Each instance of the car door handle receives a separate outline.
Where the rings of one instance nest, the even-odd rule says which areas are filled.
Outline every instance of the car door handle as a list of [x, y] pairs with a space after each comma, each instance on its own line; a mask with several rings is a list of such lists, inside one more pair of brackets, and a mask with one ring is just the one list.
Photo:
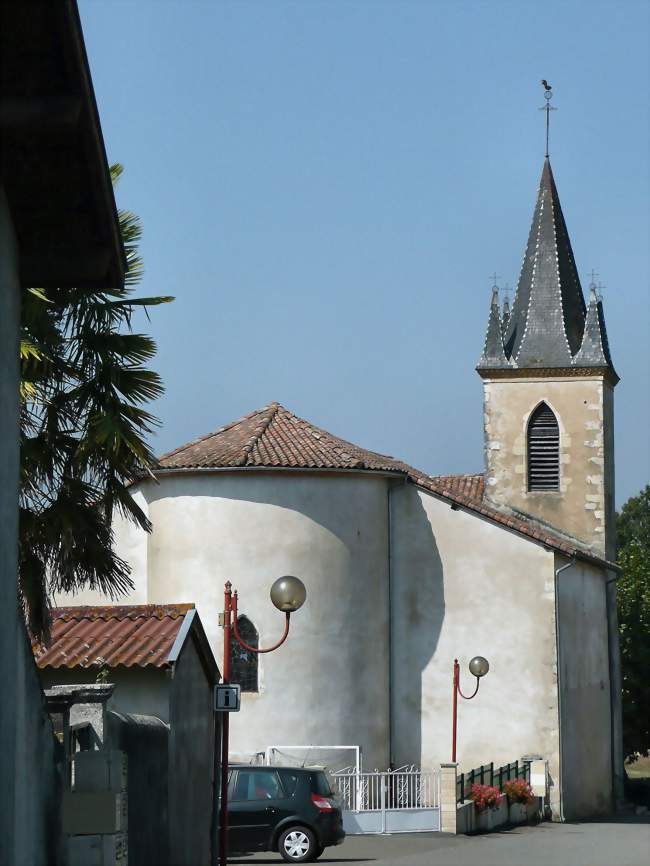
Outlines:
[[265, 811], [272, 814], [277, 812], [278, 810], [272, 807], [266, 807]]

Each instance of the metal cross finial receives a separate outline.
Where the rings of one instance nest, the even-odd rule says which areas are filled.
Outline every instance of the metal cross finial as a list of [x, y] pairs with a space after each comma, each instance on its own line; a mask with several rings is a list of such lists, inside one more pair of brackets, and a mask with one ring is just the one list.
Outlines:
[[547, 103], [540, 110], [546, 111], [546, 146], [545, 157], [549, 158], [549, 137], [550, 115], [550, 111], [558, 109], [550, 105], [550, 101], [553, 95], [551, 85], [543, 78], [540, 83], [544, 86], [544, 97]]
[[490, 280], [491, 279], [493, 283], [493, 288], [498, 288], [497, 284], [497, 280], [500, 279], [500, 278], [495, 271], [492, 276], [491, 274]]
[[594, 286], [595, 288], [595, 278], [600, 275], [593, 269], [592, 270], [589, 275], [590, 279], [589, 287]]

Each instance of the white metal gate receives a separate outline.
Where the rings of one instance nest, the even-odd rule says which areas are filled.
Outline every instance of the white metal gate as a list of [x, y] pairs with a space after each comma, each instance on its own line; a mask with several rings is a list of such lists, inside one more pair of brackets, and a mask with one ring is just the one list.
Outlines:
[[387, 833], [435, 831], [440, 830], [440, 771], [402, 768], [392, 771], [365, 773], [352, 769], [331, 773], [331, 777], [338, 789], [342, 804], [344, 828], [349, 835], [369, 833]]

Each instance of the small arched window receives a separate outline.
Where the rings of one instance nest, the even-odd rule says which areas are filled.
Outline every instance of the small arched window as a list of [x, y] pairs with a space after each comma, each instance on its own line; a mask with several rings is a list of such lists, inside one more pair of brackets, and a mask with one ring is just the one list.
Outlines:
[[548, 405], [543, 402], [533, 411], [528, 425], [527, 438], [528, 472], [528, 491], [548, 491], [559, 490], [560, 472], [559, 426], [555, 415]]
[[[241, 692], [258, 692], [258, 654], [245, 649], [232, 634], [231, 640], [230, 663], [230, 682], [241, 685]], [[258, 633], [253, 624], [246, 616], [240, 615], [237, 619], [238, 632], [243, 641], [252, 647], [258, 648]]]

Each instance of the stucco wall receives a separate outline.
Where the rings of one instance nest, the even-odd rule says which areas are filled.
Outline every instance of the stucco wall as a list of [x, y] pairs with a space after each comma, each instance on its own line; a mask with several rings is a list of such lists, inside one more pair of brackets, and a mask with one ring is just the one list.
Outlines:
[[[496, 502], [532, 514], [593, 546], [601, 555], [605, 553], [607, 536], [613, 516], [613, 417], [612, 387], [600, 376], [580, 378], [485, 379], [484, 384], [484, 412], [486, 465], [486, 495]], [[530, 415], [541, 401], [545, 401], [556, 414], [560, 431], [560, 491], [527, 491], [526, 434]]]
[[562, 772], [563, 811], [565, 820], [605, 812], [611, 808], [612, 774], [611, 718], [605, 573], [584, 563], [579, 562], [559, 575], [560, 671], [563, 767]]
[[54, 760], [55, 745], [50, 720], [46, 712], [35, 666], [17, 601], [18, 478], [19, 464], [18, 381], [18, 349], [20, 294], [18, 274], [18, 248], [4, 191], [0, 186], [0, 443], [0, 614], [0, 786], [0, 858], [3, 863], [56, 864], [59, 858], [59, 833], [57, 799], [59, 779]]
[[[107, 704], [107, 709], [120, 713], [155, 716], [165, 722], [169, 722], [170, 715], [169, 706], [169, 696], [170, 684], [169, 675], [165, 669], [149, 667], [143, 668], [137, 666], [132, 668], [124, 667], [111, 668], [109, 681], [115, 684], [115, 689]], [[80, 684], [95, 682], [96, 669], [76, 668], [47, 668], [39, 671], [43, 688], [48, 689], [55, 685]]]
[[[219, 665], [222, 661], [223, 632], [218, 626], [218, 614], [223, 608], [223, 584], [229, 579], [240, 592], [240, 611], [252, 620], [259, 632], [261, 646], [275, 642], [282, 633], [283, 617], [271, 604], [268, 593], [272, 580], [284, 574], [296, 574], [307, 584], [308, 602], [292, 619], [290, 635], [284, 647], [259, 659], [259, 694], [243, 694], [242, 710], [231, 725], [231, 753], [252, 754], [274, 744], [362, 745], [367, 766], [388, 766], [388, 584], [386, 479], [373, 475], [325, 475], [289, 473], [218, 473], [164, 476], [158, 485], [146, 484], [141, 487], [154, 528], [151, 535], [116, 523], [117, 553], [127, 558], [136, 557], [134, 575], [137, 588], [127, 602], [195, 602]], [[107, 602], [97, 593], [60, 597], [58, 603], [81, 604]], [[143, 593], [142, 566], [146, 561], [148, 593]]]
[[532, 753], [540, 753], [551, 761], [551, 774], [557, 776], [558, 748], [558, 720], [556, 695], [553, 555], [544, 549], [423, 493], [410, 485], [392, 492], [392, 596], [394, 600], [394, 728], [395, 762], [430, 765], [451, 759], [452, 671], [455, 656], [461, 664], [461, 689], [471, 695], [475, 682], [466, 665], [474, 654], [486, 656], [491, 666], [475, 699], [458, 703], [458, 759], [463, 770], [491, 761], [502, 764]]

